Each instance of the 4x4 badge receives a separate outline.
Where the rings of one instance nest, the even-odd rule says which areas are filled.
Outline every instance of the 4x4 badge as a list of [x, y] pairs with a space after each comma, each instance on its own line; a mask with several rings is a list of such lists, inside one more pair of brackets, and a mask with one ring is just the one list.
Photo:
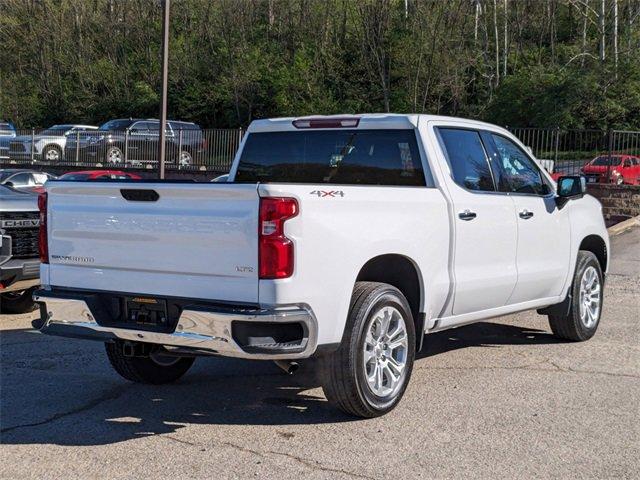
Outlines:
[[343, 197], [345, 196], [343, 191], [329, 191], [315, 190], [309, 193], [312, 195], [315, 195], [319, 197]]

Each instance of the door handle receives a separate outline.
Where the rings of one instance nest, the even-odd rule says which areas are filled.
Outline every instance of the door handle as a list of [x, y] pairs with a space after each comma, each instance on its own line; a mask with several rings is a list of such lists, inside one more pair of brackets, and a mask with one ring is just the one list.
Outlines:
[[475, 219], [477, 216], [477, 214], [467, 209], [458, 214], [459, 218], [465, 221], [469, 221]]
[[526, 209], [525, 209], [519, 212], [519, 214], [520, 218], [527, 219], [528, 219], [534, 216], [534, 213]]

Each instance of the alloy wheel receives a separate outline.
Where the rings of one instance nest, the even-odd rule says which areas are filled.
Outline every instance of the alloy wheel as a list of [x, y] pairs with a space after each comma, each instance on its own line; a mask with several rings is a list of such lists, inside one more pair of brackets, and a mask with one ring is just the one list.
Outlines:
[[371, 318], [366, 328], [366, 334], [363, 347], [363, 365], [365, 377], [369, 388], [373, 394], [382, 398], [394, 396], [401, 388], [405, 380], [408, 351], [408, 335], [405, 320], [400, 311], [391, 306], [385, 306], [376, 312]]
[[581, 321], [586, 328], [593, 328], [597, 322], [599, 318], [601, 302], [601, 294], [602, 290], [599, 277], [597, 271], [593, 266], [589, 266], [584, 272], [580, 284], [580, 294], [579, 303], [580, 317]]

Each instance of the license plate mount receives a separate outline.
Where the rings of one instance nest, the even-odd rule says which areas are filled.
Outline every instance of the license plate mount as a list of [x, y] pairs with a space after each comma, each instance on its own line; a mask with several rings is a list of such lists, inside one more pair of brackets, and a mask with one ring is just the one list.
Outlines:
[[167, 327], [169, 321], [168, 318], [166, 300], [146, 297], [127, 297], [125, 300], [125, 305], [126, 323], [148, 327], [157, 327], [163, 329]]

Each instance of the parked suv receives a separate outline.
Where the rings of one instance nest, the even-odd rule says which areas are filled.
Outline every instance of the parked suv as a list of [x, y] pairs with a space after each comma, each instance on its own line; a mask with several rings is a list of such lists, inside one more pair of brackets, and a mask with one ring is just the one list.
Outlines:
[[[102, 124], [95, 134], [82, 141], [78, 149], [74, 141], [70, 141], [67, 146], [67, 157], [75, 158], [74, 150], [79, 150], [79, 161], [84, 162], [104, 162], [113, 167], [128, 164], [134, 166], [149, 162], [157, 162], [157, 157], [159, 134], [159, 121], [154, 119], [115, 119]], [[168, 162], [184, 167], [192, 165], [195, 157], [201, 154], [205, 147], [205, 141], [200, 127], [194, 123], [171, 120], [167, 121], [166, 139], [166, 157]]]
[[22, 313], [33, 309], [32, 292], [39, 283], [39, 215], [37, 202], [38, 196], [32, 193], [18, 191], [0, 184], [0, 236], [1, 240], [0, 253], [0, 312], [5, 313]]
[[632, 185], [640, 185], [640, 157], [629, 155], [603, 155], [597, 157], [582, 168], [582, 172], [586, 177], [588, 183], [613, 183], [619, 185], [625, 184]]
[[5, 159], [9, 158], [9, 144], [11, 139], [15, 138], [16, 134], [16, 130], [14, 126], [11, 122], [0, 121], [0, 159]]
[[53, 163], [61, 161], [68, 137], [72, 136], [85, 135], [89, 132], [97, 129], [97, 127], [88, 125], [64, 124], [55, 125], [32, 136], [28, 134], [18, 136], [10, 141], [9, 156], [11, 159], [22, 160], [30, 159]]
[[250, 125], [226, 182], [48, 182], [42, 197], [42, 284], [34, 298], [43, 305], [36, 325], [43, 333], [103, 341], [112, 367], [127, 380], [154, 384], [174, 381], [187, 372], [197, 355], [216, 355], [290, 363], [316, 356], [324, 393], [336, 406], [353, 415], [372, 418], [396, 407], [409, 382], [416, 352], [422, 347], [424, 335], [528, 309], [548, 315], [551, 331], [562, 340], [584, 341], [595, 335], [601, 315], [609, 246], [600, 203], [585, 192], [584, 176], [560, 177], [557, 186], [518, 140], [505, 129], [478, 121], [425, 115], [359, 115], [258, 120]]

